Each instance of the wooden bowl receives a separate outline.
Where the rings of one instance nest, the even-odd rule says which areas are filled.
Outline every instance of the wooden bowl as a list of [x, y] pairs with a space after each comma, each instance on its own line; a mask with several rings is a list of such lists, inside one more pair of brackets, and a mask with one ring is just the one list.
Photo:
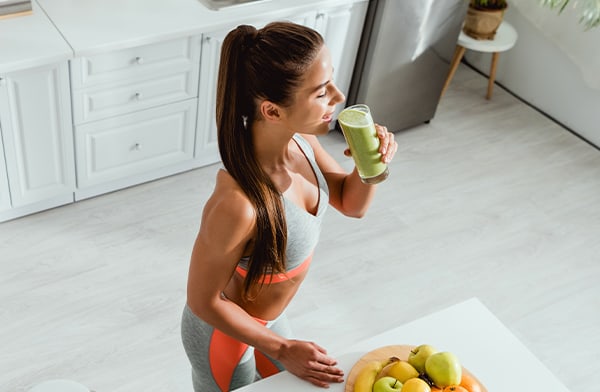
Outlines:
[[[394, 356], [399, 358], [402, 360], [407, 360], [410, 351], [416, 347], [411, 345], [392, 345], [388, 346], [384, 346], [369, 352], [364, 355], [355, 363], [347, 377], [344, 392], [354, 392], [354, 382], [359, 372], [368, 362], [377, 360], [381, 361]], [[482, 388], [481, 387], [482, 392], [488, 392], [486, 388], [476, 378], [473, 374], [463, 367], [462, 371], [470, 375], [478, 381]]]

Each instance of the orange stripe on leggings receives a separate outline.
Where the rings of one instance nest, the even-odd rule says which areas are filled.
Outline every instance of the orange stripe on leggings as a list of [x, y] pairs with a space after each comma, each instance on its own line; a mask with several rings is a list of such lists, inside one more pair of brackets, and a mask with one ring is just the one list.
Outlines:
[[255, 350], [255, 359], [257, 370], [261, 377], [264, 378], [271, 376], [280, 372], [280, 370], [266, 355], [261, 352]]
[[[235, 370], [239, 363], [241, 358], [248, 347], [248, 345], [237, 340], [214, 328], [211, 338], [209, 349], [209, 361], [212, 374], [217, 384], [222, 392], [226, 392], [230, 390], [231, 379]], [[267, 322], [259, 319], [254, 319], [263, 325], [267, 325]]]

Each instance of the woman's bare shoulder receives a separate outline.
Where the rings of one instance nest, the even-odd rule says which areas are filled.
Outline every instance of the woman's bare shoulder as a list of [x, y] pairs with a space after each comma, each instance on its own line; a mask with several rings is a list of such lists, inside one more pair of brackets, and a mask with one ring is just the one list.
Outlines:
[[255, 209], [243, 190], [231, 175], [226, 170], [219, 170], [216, 176], [216, 182], [214, 190], [212, 194], [204, 207], [203, 218], [209, 218], [210, 215], [223, 223], [235, 223], [236, 221], [240, 224], [254, 224], [255, 216]]

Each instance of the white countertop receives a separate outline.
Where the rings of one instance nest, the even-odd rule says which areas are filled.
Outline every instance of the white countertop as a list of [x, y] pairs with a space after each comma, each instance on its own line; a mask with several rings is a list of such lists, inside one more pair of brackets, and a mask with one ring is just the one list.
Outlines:
[[0, 74], [38, 66], [67, 59], [73, 57], [73, 52], [49, 19], [36, 3], [32, 1], [33, 13], [29, 15], [18, 16], [0, 19]]
[[275, 20], [290, 14], [297, 15], [318, 10], [320, 6], [332, 6], [346, 4], [364, 0], [330, 0], [326, 2], [317, 0], [267, 0], [224, 8], [217, 11], [208, 8], [198, 0], [36, 0], [32, 2], [33, 11], [31, 15], [0, 19], [0, 74], [65, 60], [69, 58], [153, 43], [173, 38], [197, 34], [231, 26], [236, 23], [251, 23], [262, 20]]
[[[291, 9], [298, 13], [313, 11], [324, 1], [312, 0], [268, 0], [228, 7], [217, 11], [208, 8], [198, 0], [37, 0], [72, 47], [76, 56], [88, 55], [103, 51], [153, 43], [161, 40], [210, 31], [234, 23], [249, 23], [258, 18], [276, 19], [283, 9], [287, 15]], [[329, 0], [326, 5], [346, 4], [350, 1], [336, 0]]]
[[[430, 344], [442, 351], [450, 351], [457, 355], [463, 366], [470, 370], [486, 387], [491, 392], [524, 391], [570, 392], [478, 299], [471, 299], [381, 334], [349, 347], [345, 352], [335, 356], [347, 376], [359, 357], [377, 348], [389, 345], [409, 345]], [[281, 391], [292, 392], [323, 391], [323, 389], [314, 386], [286, 372], [283, 372], [238, 390], [242, 392], [259, 392]], [[328, 391], [335, 392], [344, 392], [344, 384], [332, 384]]]

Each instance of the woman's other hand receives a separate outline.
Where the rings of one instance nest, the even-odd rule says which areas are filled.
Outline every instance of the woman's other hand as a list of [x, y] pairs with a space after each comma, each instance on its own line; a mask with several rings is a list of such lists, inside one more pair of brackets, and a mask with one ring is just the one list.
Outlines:
[[382, 155], [381, 160], [386, 164], [390, 162], [394, 156], [398, 149], [398, 145], [395, 139], [394, 133], [388, 131], [387, 127], [375, 124], [377, 135], [380, 140], [380, 146], [379, 151]]
[[[395, 139], [394, 133], [388, 131], [387, 127], [375, 124], [376, 132], [380, 142], [379, 152], [381, 153], [381, 161], [387, 164], [391, 161], [398, 149], [398, 145]], [[349, 148], [344, 151], [344, 155], [349, 157], [351, 156], [351, 152]]]
[[283, 364], [286, 370], [300, 378], [320, 387], [328, 388], [330, 383], [342, 383], [344, 374], [340, 368], [336, 367], [337, 361], [326, 354], [326, 350], [313, 342], [309, 342], [296, 340], [288, 340], [288, 344], [282, 347], [278, 360]]

